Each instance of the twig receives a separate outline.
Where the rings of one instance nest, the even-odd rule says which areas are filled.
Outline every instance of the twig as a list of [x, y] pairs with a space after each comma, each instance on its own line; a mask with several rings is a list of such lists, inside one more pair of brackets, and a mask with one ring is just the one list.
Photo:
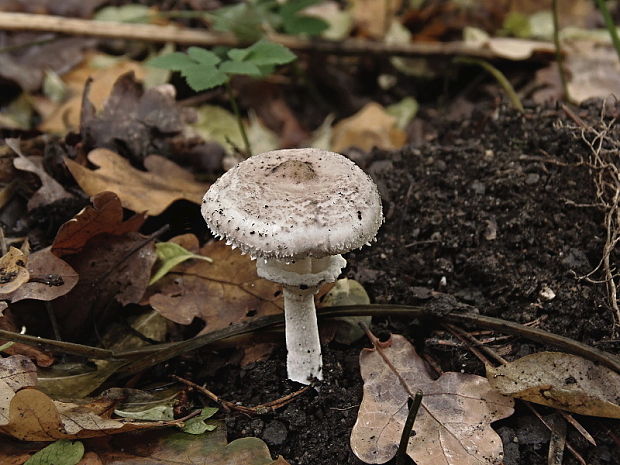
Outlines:
[[[620, 373], [620, 360], [614, 355], [571, 339], [539, 329], [500, 319], [472, 313], [450, 313], [440, 316], [428, 312], [424, 307], [400, 305], [353, 305], [351, 306], [329, 307], [320, 309], [318, 313], [319, 318], [351, 316], [384, 316], [388, 315], [413, 318], [440, 319], [445, 322], [484, 328], [522, 337], [538, 343], [546, 344], [602, 364]], [[201, 335], [180, 342], [159, 344], [133, 350], [116, 352], [104, 349], [31, 336], [0, 329], [0, 339], [14, 341], [96, 359], [128, 360], [128, 365], [120, 369], [124, 373], [135, 373], [170, 359], [178, 355], [224, 339], [254, 332], [266, 328], [283, 324], [284, 318], [282, 314], [261, 317], [246, 323], [232, 325], [226, 328]]]
[[10, 341], [19, 342], [31, 346], [43, 349], [54, 350], [58, 352], [63, 353], [101, 360], [110, 360], [114, 359], [114, 352], [110, 350], [79, 344], [54, 340], [40, 337], [3, 330], [0, 329], [0, 339]]
[[414, 423], [422, 401], [423, 395], [422, 391], [418, 390], [414, 397], [406, 420], [403, 429], [398, 449], [395, 458], [395, 465], [405, 465], [406, 452]]
[[558, 0], [553, 0], [552, 5], [553, 27], [553, 38], [555, 47], [556, 61], [560, 77], [561, 84], [564, 98], [566, 101], [570, 101], [567, 79], [565, 70], [563, 66], [563, 58], [559, 36], [559, 25]]
[[[71, 35], [121, 39], [128, 39], [159, 43], [172, 42], [182, 45], [214, 46], [218, 45], [233, 46], [243, 45], [240, 41], [231, 34], [223, 33], [215, 33], [203, 30], [170, 26], [163, 26], [148, 24], [130, 24], [33, 14], [0, 12], [0, 30], [11, 31], [20, 30], [53, 32]], [[297, 51], [316, 52], [339, 55], [426, 56], [443, 56], [448, 57], [460, 55], [491, 59], [498, 57], [492, 50], [467, 44], [461, 41], [442, 43], [415, 42], [402, 44], [388, 44], [383, 42], [360, 39], [350, 39], [335, 41], [315, 39], [309, 40], [291, 36], [269, 33], [266, 38]], [[553, 53], [553, 48], [542, 42], [538, 52], [549, 54]]]
[[188, 380], [175, 375], [171, 376], [178, 381], [199, 391], [221, 406], [228, 411], [233, 410], [249, 415], [259, 415], [271, 412], [286, 405], [300, 395], [307, 391], [312, 386], [306, 386], [299, 390], [284, 396], [278, 399], [261, 404], [254, 407], [247, 407], [240, 404], [228, 401], [221, 398], [205, 387]]
[[62, 339], [56, 315], [54, 311], [52, 303], [50, 301], [46, 301], [45, 304], [46, 310], [48, 314], [54, 337], [58, 341], [62, 341]]

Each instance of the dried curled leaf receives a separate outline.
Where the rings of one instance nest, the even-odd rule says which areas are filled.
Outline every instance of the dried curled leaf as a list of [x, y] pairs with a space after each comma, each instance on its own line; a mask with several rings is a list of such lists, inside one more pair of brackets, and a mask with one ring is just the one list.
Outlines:
[[29, 210], [45, 205], [64, 198], [68, 198], [73, 197], [64, 189], [65, 188], [44, 170], [42, 157], [34, 156], [27, 157], [21, 152], [18, 139], [7, 139], [5, 143], [19, 156], [12, 161], [14, 165], [18, 170], [31, 172], [37, 175], [41, 182], [41, 186], [32, 196], [29, 200], [27, 206]]
[[29, 280], [30, 276], [29, 272], [26, 266], [28, 258], [22, 251], [14, 247], [10, 247], [7, 253], [0, 258], [0, 295], [13, 293]]
[[510, 416], [513, 411], [513, 400], [494, 391], [484, 377], [459, 373], [445, 373], [435, 381], [430, 377], [422, 359], [418, 356], [413, 346], [403, 336], [395, 335], [386, 343], [381, 343], [380, 349], [364, 349], [360, 356], [361, 375], [364, 380], [364, 393], [358, 416], [351, 435], [351, 447], [357, 457], [368, 463], [384, 463], [395, 455], [408, 412], [408, 399], [418, 390], [423, 391], [424, 397], [414, 425], [415, 435], [410, 438], [406, 453], [419, 465], [488, 465], [500, 463], [504, 454], [501, 439], [490, 426], [491, 422]]
[[104, 191], [112, 191], [118, 195], [124, 207], [137, 212], [147, 211], [149, 215], [157, 215], [161, 213], [173, 202], [180, 199], [184, 199], [199, 204], [209, 185], [194, 181], [192, 174], [165, 158], [157, 155], [151, 155], [145, 158], [144, 165], [150, 171], [141, 171], [131, 166], [129, 161], [116, 153], [106, 149], [95, 149], [88, 154], [88, 160], [100, 168], [91, 170], [69, 159], [65, 159], [66, 166], [82, 189], [90, 195], [95, 195]]
[[70, 265], [60, 258], [52, 254], [50, 247], [49, 247], [30, 254], [27, 266], [29, 274], [29, 281], [25, 283], [12, 293], [5, 297], [13, 303], [25, 299], [32, 299], [44, 301], [51, 301], [70, 292], [77, 283], [79, 278], [77, 273]]
[[0, 359], [0, 432], [24, 441], [50, 441], [60, 439], [69, 439], [104, 436], [111, 434], [176, 424], [178, 422], [132, 422], [107, 418], [103, 414], [110, 411], [115, 401], [107, 399], [96, 399], [87, 404], [83, 403], [62, 402], [54, 400], [35, 388], [36, 378], [36, 369], [30, 360], [22, 356], [13, 356], [6, 359]]
[[147, 218], [145, 214], [137, 214], [123, 222], [123, 209], [119, 198], [115, 193], [107, 191], [96, 194], [91, 200], [93, 205], [86, 207], [73, 218], [61, 226], [54, 240], [51, 250], [55, 255], [60, 256], [77, 253], [81, 251], [90, 239], [97, 235], [105, 233], [121, 236], [129, 232], [137, 232]]
[[487, 376], [491, 385], [503, 394], [580, 414], [611, 418], [620, 418], [620, 375], [610, 369], [578, 356], [559, 352], [541, 352], [526, 356], [496, 368], [487, 365]]

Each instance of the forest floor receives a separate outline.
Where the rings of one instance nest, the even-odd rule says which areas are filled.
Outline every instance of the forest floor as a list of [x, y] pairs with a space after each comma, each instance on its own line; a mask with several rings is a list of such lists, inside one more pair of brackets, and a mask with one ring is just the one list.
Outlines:
[[[606, 231], [602, 227], [605, 208], [597, 207], [595, 179], [587, 162], [593, 154], [582, 138], [583, 128], [561, 109], [537, 107], [523, 114], [504, 108], [491, 112], [479, 111], [465, 120], [442, 121], [429, 115], [428, 126], [435, 128], [432, 140], [394, 152], [376, 151], [366, 157], [366, 169], [378, 181], [387, 217], [375, 245], [349, 254], [346, 276], [363, 282], [373, 302], [418, 305], [433, 299], [434, 291], [451, 296], [457, 301], [475, 307], [481, 314], [524, 323], [534, 322], [540, 328], [618, 353], [618, 342], [609, 343], [613, 320], [605, 286], [584, 278], [600, 263]], [[326, 380], [285, 408], [258, 419], [231, 412], [225, 419], [232, 438], [253, 434], [264, 439], [275, 453], [281, 454], [293, 464], [363, 464], [350, 452], [349, 437], [363, 393], [358, 361], [360, 349], [370, 344], [363, 340], [351, 347], [333, 343], [324, 348]], [[239, 368], [226, 366], [202, 380], [214, 391], [226, 393], [226, 398], [251, 406], [291, 393], [299, 387], [285, 379], [285, 350], [281, 347], [267, 360]], [[404, 334], [445, 370], [484, 374], [484, 366], [447, 333], [436, 333], [437, 324], [381, 316], [373, 321], [373, 330], [384, 337], [391, 332]], [[527, 408], [517, 407], [517, 415], [493, 424], [504, 442], [506, 465], [547, 463], [549, 433]], [[569, 441], [579, 448], [589, 465], [619, 464], [618, 447], [606, 433], [616, 421], [585, 420], [599, 444], [592, 448], [575, 430], [569, 434]], [[513, 337], [490, 344], [510, 359], [549, 348]], [[593, 128], [613, 117], [618, 108], [610, 108], [602, 121], [600, 101], [579, 109], [577, 116]], [[578, 463], [571, 457], [566, 457], [566, 464]], [[552, 415], [550, 410], [541, 408], [543, 415]]]

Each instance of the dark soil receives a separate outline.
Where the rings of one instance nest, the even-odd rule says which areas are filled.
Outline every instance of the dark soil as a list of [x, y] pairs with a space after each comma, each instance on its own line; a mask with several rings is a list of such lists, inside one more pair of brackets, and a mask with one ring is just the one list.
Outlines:
[[[604, 284], [593, 284], [578, 277], [590, 272], [600, 261], [604, 234], [601, 209], [580, 206], [594, 203], [595, 191], [591, 173], [580, 162], [590, 155], [575, 124], [561, 109], [543, 108], [520, 115], [509, 109], [489, 110], [462, 121], [446, 122], [435, 115], [426, 115], [427, 129], [435, 127], [435, 139], [392, 153], [377, 151], [365, 166], [379, 184], [387, 217], [375, 246], [348, 254], [348, 276], [363, 283], [375, 303], [420, 304], [431, 290], [440, 291], [476, 308], [483, 314], [523, 323], [537, 320], [540, 328], [618, 353], [619, 347], [608, 340], [613, 325]], [[351, 347], [332, 343], [324, 349], [326, 381], [277, 412], [253, 418], [232, 412], [225, 416], [230, 440], [251, 434], [265, 439], [273, 453], [282, 455], [293, 465], [361, 464], [349, 448], [349, 436], [361, 401], [362, 387], [358, 364], [359, 351], [369, 342], [361, 341]], [[203, 380], [210, 389], [228, 399], [250, 406], [276, 399], [300, 387], [286, 380], [285, 353], [282, 346], [267, 361], [254, 363], [242, 368], [226, 366]], [[426, 324], [387, 318], [375, 318], [373, 332], [385, 336], [388, 331], [404, 334], [445, 369], [483, 374], [483, 366], [463, 346], [440, 344], [439, 340], [456, 342], [446, 333], [438, 333]], [[547, 464], [548, 432], [528, 410], [519, 405], [515, 415], [494, 425], [505, 443], [505, 464]], [[572, 429], [567, 438], [591, 465], [618, 464], [620, 454], [607, 431], [618, 431], [618, 421], [579, 417], [599, 443], [593, 448]], [[546, 348], [512, 337], [492, 346], [510, 360]], [[579, 109], [578, 115], [592, 125], [599, 120], [600, 103]], [[578, 463], [567, 451], [564, 464]], [[550, 409], [539, 408], [544, 416], [553, 413]]]

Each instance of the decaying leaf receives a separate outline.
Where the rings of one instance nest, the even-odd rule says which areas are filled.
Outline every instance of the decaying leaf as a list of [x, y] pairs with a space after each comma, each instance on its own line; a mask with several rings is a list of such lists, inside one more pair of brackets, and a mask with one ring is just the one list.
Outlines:
[[289, 465], [281, 456], [273, 460], [266, 444], [260, 439], [253, 437], [243, 438], [227, 443], [225, 425], [221, 422], [217, 422], [217, 428], [211, 432], [196, 435], [169, 430], [163, 431], [147, 431], [120, 436], [111, 439], [109, 449], [96, 451], [103, 463], [110, 463], [130, 465], [193, 465], [197, 464], [222, 465]]
[[6, 359], [0, 359], [0, 432], [21, 440], [32, 441], [50, 441], [60, 439], [70, 439], [103, 436], [111, 434], [167, 425], [176, 424], [176, 422], [129, 422], [122, 420], [115, 420], [102, 416], [104, 412], [109, 411], [114, 401], [101, 399], [82, 404], [55, 401], [34, 387], [36, 382], [36, 370], [30, 360], [22, 356], [13, 356]]
[[92, 81], [89, 93], [89, 99], [97, 110], [101, 109], [110, 94], [115, 83], [119, 77], [131, 71], [141, 81], [145, 75], [145, 71], [139, 63], [125, 59], [115, 61], [103, 67], [97, 63], [105, 59], [109, 61], [109, 56], [93, 54], [82, 65], [63, 76], [63, 80], [71, 95], [69, 99], [45, 118], [39, 129], [44, 132], [59, 133], [64, 133], [68, 131], [79, 131], [79, 126], [83, 92], [86, 81], [91, 77]]
[[76, 271], [81, 278], [72, 291], [57, 301], [56, 312], [64, 334], [73, 336], [83, 329], [84, 322], [91, 318], [97, 320], [105, 314], [107, 306], [115, 300], [123, 305], [139, 302], [144, 294], [156, 256], [153, 243], [140, 234], [131, 232], [121, 236], [115, 236], [108, 234], [100, 234], [92, 238], [80, 253], [63, 257]]
[[52, 244], [51, 251], [58, 256], [73, 254], [80, 252], [90, 239], [99, 234], [106, 233], [121, 236], [129, 232], [137, 232], [146, 219], [145, 214], [137, 214], [123, 222], [123, 209], [119, 198], [115, 193], [106, 191], [96, 194], [91, 200], [93, 206], [88, 206], [81, 211], [73, 218], [61, 226]]
[[418, 356], [413, 346], [403, 336], [393, 335], [390, 341], [380, 344], [380, 349], [364, 349], [360, 356], [360, 364], [364, 387], [363, 399], [351, 437], [351, 447], [357, 457], [368, 463], [383, 463], [395, 456], [408, 410], [408, 400], [418, 389], [425, 394], [414, 425], [415, 434], [409, 441], [407, 453], [418, 465], [483, 465], [500, 464], [503, 454], [502, 441], [490, 426], [491, 422], [510, 416], [513, 411], [513, 400], [494, 391], [485, 378], [475, 375], [449, 372], [434, 380], [430, 377], [422, 359]]
[[620, 375], [608, 368], [578, 356], [559, 352], [541, 352], [526, 356], [498, 367], [487, 366], [487, 376], [491, 385], [503, 394], [541, 404], [581, 414], [611, 418], [620, 418]]
[[68, 293], [77, 284], [79, 277], [75, 270], [66, 262], [52, 253], [50, 247], [48, 247], [31, 254], [28, 258], [27, 268], [29, 275], [29, 281], [26, 282], [13, 292], [5, 297], [12, 302], [15, 302], [26, 299], [32, 299], [44, 301], [50, 301]]
[[98, 113], [88, 99], [89, 84], [86, 85], [81, 116], [81, 134], [87, 148], [105, 148], [123, 153], [126, 157], [135, 162], [141, 162], [148, 154], [161, 152], [165, 145], [165, 139], [178, 134], [185, 128], [185, 118], [182, 110], [175, 103], [175, 88], [167, 83], [144, 91], [142, 85], [136, 79], [132, 71], [118, 78], [102, 110]]
[[5, 296], [15, 291], [27, 282], [28, 282], [30, 275], [26, 266], [29, 258], [20, 250], [14, 247], [10, 247], [8, 251], [4, 256], [0, 257], [0, 296]]
[[65, 159], [65, 163], [81, 188], [91, 196], [104, 191], [112, 191], [118, 195], [123, 206], [133, 211], [140, 212], [146, 211], [150, 215], [157, 215], [164, 211], [170, 204], [179, 199], [185, 199], [199, 204], [209, 185], [194, 181], [192, 174], [162, 156], [152, 155], [145, 158], [144, 165], [150, 171], [141, 171], [131, 166], [128, 160], [107, 149], [95, 149], [88, 154], [88, 159], [100, 169], [91, 170], [69, 159]]
[[48, 174], [43, 167], [42, 161], [42, 157], [36, 156], [26, 157], [21, 151], [19, 147], [19, 140], [11, 139], [6, 139], [6, 144], [13, 149], [18, 156], [13, 162], [14, 166], [19, 170], [31, 172], [37, 175], [41, 181], [41, 186], [32, 196], [28, 201], [27, 206], [29, 210], [45, 205], [47, 205], [60, 199], [73, 197], [53, 177]]
[[396, 118], [387, 113], [381, 105], [371, 102], [354, 115], [341, 121], [334, 126], [332, 136], [331, 147], [333, 151], [340, 152], [351, 147], [355, 147], [368, 152], [375, 146], [383, 149], [397, 149], [402, 147], [406, 140], [406, 134], [398, 127]]
[[104, 418], [97, 413], [82, 405], [76, 403], [55, 401], [43, 393], [33, 388], [24, 388], [14, 395], [10, 403], [8, 423], [0, 424], [0, 432], [10, 435], [18, 439], [32, 441], [44, 441], [105, 436], [148, 428], [167, 426], [175, 423], [169, 422], [133, 422]]
[[378, 39], [382, 38], [385, 34], [392, 20], [395, 13], [401, 6], [403, 0], [350, 0], [352, 8], [351, 11], [354, 22], [361, 34], [371, 38]]
[[39, 369], [37, 385], [39, 390], [51, 397], [56, 398], [83, 398], [90, 394], [99, 387], [114, 373], [124, 364], [124, 362], [99, 360], [95, 369], [84, 364], [72, 363], [68, 364], [58, 364], [46, 369]]
[[211, 257], [214, 262], [196, 261], [186, 262], [178, 266], [175, 272], [161, 279], [155, 286], [155, 292], [149, 299], [150, 305], [166, 318], [180, 324], [189, 325], [195, 317], [203, 320], [208, 324], [202, 332], [208, 332], [226, 327], [231, 323], [252, 317], [258, 317], [281, 312], [283, 307], [281, 288], [278, 284], [259, 278], [256, 273], [256, 264], [246, 255], [242, 255], [238, 250], [234, 250], [222, 241], [217, 241], [205, 245], [200, 251], [200, 255]]

